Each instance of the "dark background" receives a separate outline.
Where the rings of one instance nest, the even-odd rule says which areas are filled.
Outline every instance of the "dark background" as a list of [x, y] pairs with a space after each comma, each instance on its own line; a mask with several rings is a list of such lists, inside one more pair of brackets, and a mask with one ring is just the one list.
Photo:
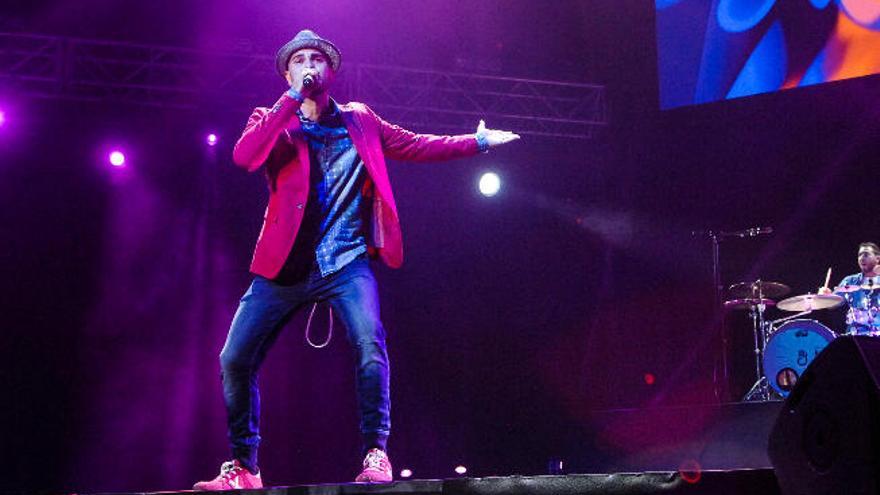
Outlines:
[[[477, 158], [437, 165], [389, 164], [404, 228], [406, 264], [394, 272], [376, 264], [391, 355], [394, 434], [389, 448], [396, 468], [411, 467], [417, 477], [448, 477], [460, 462], [474, 475], [543, 473], [550, 457], [563, 457], [573, 469], [590, 467], [603, 452], [594, 445], [593, 411], [618, 408], [703, 404], [741, 397], [752, 382], [748, 331], [741, 314], [728, 317], [734, 345], [731, 388], [719, 397], [713, 382], [719, 345], [712, 317], [710, 244], [693, 230], [773, 226], [774, 235], [726, 242], [720, 250], [725, 284], [760, 278], [785, 282], [799, 294], [816, 288], [831, 265], [834, 281], [856, 270], [857, 243], [877, 239], [877, 157], [880, 153], [880, 80], [877, 76], [659, 113], [652, 1], [382, 1], [149, 3], [94, 1], [11, 4], [1, 13], [0, 30], [17, 31], [270, 54], [305, 26], [338, 43], [346, 63], [368, 63], [606, 84], [612, 123], [593, 141], [530, 137]], [[281, 79], [261, 82], [262, 98], [248, 102], [207, 101], [196, 111], [27, 98], [0, 85], [7, 122], [0, 130], [0, 237], [3, 241], [0, 348], [0, 464], [13, 471], [3, 488], [53, 492], [178, 489], [212, 476], [227, 455], [217, 356], [237, 302], [250, 280], [247, 267], [267, 194], [261, 173], [249, 175], [231, 166], [230, 150], [253, 106], [271, 104], [284, 89]], [[359, 460], [350, 352], [338, 334], [326, 350], [312, 350], [303, 341], [304, 314], [296, 317], [276, 345], [262, 372], [264, 405], [261, 465], [268, 484], [349, 481]], [[505, 184], [497, 198], [483, 199], [473, 187], [481, 171], [498, 170]], [[105, 166], [106, 151], [124, 145], [130, 165], [121, 171]], [[829, 312], [816, 317], [838, 330], [842, 314]], [[216, 149], [203, 146], [207, 129], [221, 135]]]

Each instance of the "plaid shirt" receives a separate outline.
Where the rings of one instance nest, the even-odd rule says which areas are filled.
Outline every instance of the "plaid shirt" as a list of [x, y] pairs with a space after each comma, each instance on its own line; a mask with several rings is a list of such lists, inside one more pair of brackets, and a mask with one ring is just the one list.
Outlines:
[[358, 154], [345, 127], [335, 103], [332, 102], [328, 113], [322, 116], [318, 122], [309, 121], [300, 113], [300, 121], [308, 143], [311, 166], [310, 177], [310, 195], [308, 200], [306, 221], [314, 222], [316, 227], [315, 260], [322, 277], [336, 272], [367, 251], [364, 233], [368, 217], [363, 210], [364, 198], [362, 192], [367, 176], [364, 162]]

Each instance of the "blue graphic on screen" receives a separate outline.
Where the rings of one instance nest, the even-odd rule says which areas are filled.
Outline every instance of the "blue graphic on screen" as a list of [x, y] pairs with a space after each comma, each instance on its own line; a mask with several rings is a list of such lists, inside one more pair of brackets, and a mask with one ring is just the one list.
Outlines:
[[786, 66], [786, 48], [781, 24], [777, 21], [758, 44], [747, 60], [726, 96], [727, 99], [773, 91], [781, 87], [784, 82]]
[[791, 88], [880, 73], [880, 0], [655, 0], [661, 109], [741, 97]]

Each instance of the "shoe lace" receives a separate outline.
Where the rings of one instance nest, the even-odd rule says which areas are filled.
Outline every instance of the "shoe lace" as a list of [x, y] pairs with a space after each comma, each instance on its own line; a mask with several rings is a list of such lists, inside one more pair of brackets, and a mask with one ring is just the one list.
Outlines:
[[387, 459], [386, 455], [382, 452], [377, 450], [371, 450], [367, 455], [364, 461], [364, 467], [370, 469], [383, 470], [387, 469], [383, 462], [384, 461], [387, 465]]
[[238, 474], [237, 472], [239, 468], [235, 466], [234, 461], [226, 461], [221, 466], [220, 477], [225, 480], [229, 480]]

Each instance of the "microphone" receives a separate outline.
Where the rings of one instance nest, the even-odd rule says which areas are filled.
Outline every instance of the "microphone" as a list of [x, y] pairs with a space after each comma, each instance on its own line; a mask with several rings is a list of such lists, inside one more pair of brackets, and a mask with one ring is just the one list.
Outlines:
[[769, 227], [759, 227], [753, 228], [748, 230], [750, 236], [764, 235], [773, 234], [773, 228], [768, 226]]
[[691, 236], [696, 237], [706, 237], [722, 239], [725, 238], [736, 237], [740, 238], [753, 237], [760, 235], [768, 235], [774, 233], [774, 228], [767, 226], [769, 227], [755, 227], [737, 231], [733, 231], [695, 230], [690, 232]]
[[744, 238], [745, 237], [754, 237], [760, 235], [767, 235], [773, 233], [773, 227], [756, 227], [752, 228], [746, 229], [739, 231], [729, 233], [732, 236]]
[[316, 84], [318, 82], [317, 81], [316, 77], [312, 74], [308, 74], [304, 76], [303, 81], [303, 87], [308, 88]]

